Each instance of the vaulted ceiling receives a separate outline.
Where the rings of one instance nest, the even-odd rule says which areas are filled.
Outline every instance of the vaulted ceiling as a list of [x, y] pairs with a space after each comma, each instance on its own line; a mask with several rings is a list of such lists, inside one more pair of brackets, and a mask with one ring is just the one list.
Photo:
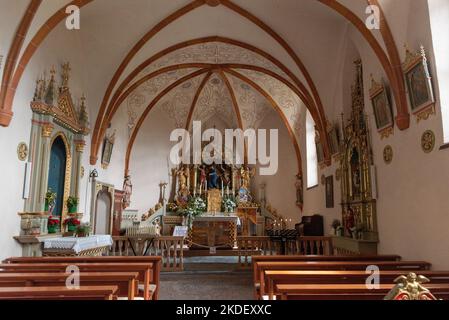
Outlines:
[[[246, 128], [258, 125], [270, 109], [278, 113], [288, 130], [300, 158], [297, 140], [299, 136], [301, 119], [305, 117], [306, 108], [310, 111], [319, 130], [324, 133], [326, 126], [326, 109], [331, 107], [339, 64], [332, 58], [340, 48], [349, 25], [358, 30], [378, 57], [391, 84], [400, 116], [402, 98], [398, 77], [393, 66], [398, 59], [388, 26], [372, 32], [364, 27], [366, 4], [379, 4], [378, 0], [296, 0], [292, 1], [264, 0], [251, 1], [243, 0], [150, 0], [75, 0], [71, 2], [64, 0], [20, 0], [14, 5], [26, 11], [21, 26], [29, 26], [22, 44], [18, 41], [16, 60], [6, 66], [2, 85], [12, 90], [2, 90], [0, 117], [8, 117], [8, 108], [25, 67], [39, 46], [54, 28], [64, 28], [65, 6], [69, 3], [81, 6], [81, 28], [76, 34], [87, 71], [91, 113], [95, 118], [91, 147], [91, 163], [95, 164], [101, 141], [107, 128], [121, 107], [126, 110], [128, 124], [132, 131], [131, 148], [140, 127], [156, 105], [161, 105], [173, 121], [175, 127], [189, 127], [193, 120], [207, 121], [212, 115], [218, 115], [228, 126]], [[322, 134], [326, 156], [330, 160], [327, 148], [327, 136]]]

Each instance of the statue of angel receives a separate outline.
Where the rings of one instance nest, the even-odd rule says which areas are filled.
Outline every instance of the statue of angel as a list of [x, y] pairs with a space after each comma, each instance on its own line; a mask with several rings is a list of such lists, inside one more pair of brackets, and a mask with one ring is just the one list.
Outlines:
[[396, 284], [394, 288], [389, 292], [385, 298], [385, 300], [436, 300], [436, 298], [431, 294], [429, 290], [425, 288], [422, 284], [430, 282], [430, 280], [426, 277], [412, 272], [408, 274], [408, 276], [401, 275], [394, 280]]

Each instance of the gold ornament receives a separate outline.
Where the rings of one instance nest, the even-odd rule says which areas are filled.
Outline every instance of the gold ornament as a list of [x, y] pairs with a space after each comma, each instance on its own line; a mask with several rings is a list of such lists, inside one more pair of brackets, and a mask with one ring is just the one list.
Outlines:
[[386, 164], [390, 164], [392, 162], [393, 158], [393, 150], [391, 146], [389, 145], [388, 145], [384, 148], [383, 155], [384, 161]]
[[429, 153], [433, 151], [435, 146], [435, 135], [432, 130], [428, 130], [424, 132], [421, 139], [421, 144], [422, 148], [425, 153]]
[[53, 131], [54, 127], [52, 124], [48, 123], [42, 126], [42, 136], [46, 138], [49, 138], [51, 135]]
[[23, 142], [19, 144], [17, 148], [17, 154], [20, 161], [25, 161], [28, 155], [28, 148], [26, 143]]

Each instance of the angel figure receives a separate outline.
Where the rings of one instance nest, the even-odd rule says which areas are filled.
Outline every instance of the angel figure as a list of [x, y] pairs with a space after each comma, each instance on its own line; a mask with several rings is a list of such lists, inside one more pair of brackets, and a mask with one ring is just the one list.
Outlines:
[[389, 292], [385, 298], [385, 300], [436, 300], [436, 298], [431, 294], [429, 290], [422, 286], [422, 284], [430, 282], [430, 280], [424, 276], [413, 273], [410, 273], [406, 276], [402, 275], [395, 279], [396, 286]]

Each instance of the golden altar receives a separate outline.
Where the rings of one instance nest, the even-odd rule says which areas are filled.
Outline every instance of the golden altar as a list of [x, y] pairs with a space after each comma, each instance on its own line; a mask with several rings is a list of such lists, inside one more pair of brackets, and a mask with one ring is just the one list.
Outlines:
[[223, 249], [231, 249], [235, 247], [237, 238], [237, 226], [240, 222], [239, 217], [232, 214], [212, 213], [201, 216], [195, 218], [191, 229], [189, 233], [189, 240], [191, 241], [189, 247], [193, 249], [205, 249], [209, 250], [210, 248]]

